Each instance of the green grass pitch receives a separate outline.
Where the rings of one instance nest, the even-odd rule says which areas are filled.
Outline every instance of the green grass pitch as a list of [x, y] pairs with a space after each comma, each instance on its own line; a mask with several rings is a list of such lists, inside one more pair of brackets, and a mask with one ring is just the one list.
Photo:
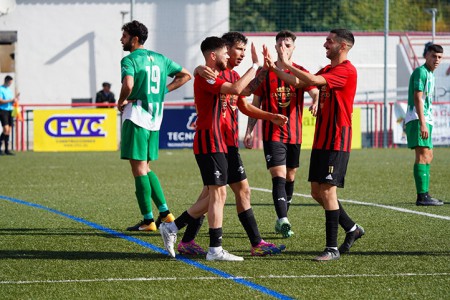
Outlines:
[[[338, 190], [339, 199], [358, 201], [343, 203], [350, 216], [366, 229], [366, 235], [356, 243], [350, 255], [342, 256], [340, 260], [326, 263], [312, 262], [312, 258], [325, 247], [324, 212], [310, 197], [307, 179], [310, 151], [302, 150], [293, 203], [289, 215], [295, 234], [292, 238], [284, 239], [274, 233], [275, 214], [270, 193], [271, 181], [261, 150], [240, 150], [251, 187], [258, 188], [252, 191], [252, 204], [263, 238], [268, 241], [285, 244], [287, 248], [283, 254], [264, 258], [250, 256], [250, 245], [237, 217], [232, 193], [229, 189], [225, 208], [223, 246], [232, 253], [244, 256], [245, 262], [208, 262], [203, 258], [191, 258], [195, 262], [236, 276], [285, 296], [297, 299], [450, 299], [450, 148], [435, 148], [431, 172], [431, 195], [446, 201], [443, 207], [415, 207], [415, 191], [412, 173], [414, 154], [410, 149], [358, 149], [351, 153], [345, 188]], [[24, 152], [12, 157], [0, 156], [0, 299], [271, 299], [269, 294], [163, 255], [139, 244], [93, 228], [52, 212], [5, 200], [9, 197], [41, 205], [108, 228], [161, 248], [163, 244], [159, 233], [125, 233], [124, 229], [141, 219], [134, 193], [134, 183], [128, 162], [120, 160], [118, 152], [68, 153], [42, 153]], [[202, 188], [199, 172], [191, 150], [160, 151], [160, 159], [152, 164], [162, 183], [171, 210], [177, 217], [195, 201]], [[205, 247], [209, 244], [206, 221], [196, 241]], [[339, 241], [343, 240], [345, 232], [339, 231]]]

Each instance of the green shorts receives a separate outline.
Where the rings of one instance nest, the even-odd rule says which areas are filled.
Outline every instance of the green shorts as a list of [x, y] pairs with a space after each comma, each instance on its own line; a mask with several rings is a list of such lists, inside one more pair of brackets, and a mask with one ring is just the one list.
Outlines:
[[158, 159], [159, 145], [159, 131], [151, 131], [138, 126], [129, 120], [125, 120], [122, 126], [121, 137], [121, 159], [135, 160], [144, 161], [153, 161]]
[[428, 130], [429, 132], [428, 139], [422, 139], [420, 135], [420, 127], [419, 120], [415, 120], [411, 121], [406, 124], [407, 146], [412, 149], [419, 146], [420, 147], [426, 147], [430, 149], [434, 148], [433, 147], [432, 140], [432, 132], [433, 126], [427, 123]]

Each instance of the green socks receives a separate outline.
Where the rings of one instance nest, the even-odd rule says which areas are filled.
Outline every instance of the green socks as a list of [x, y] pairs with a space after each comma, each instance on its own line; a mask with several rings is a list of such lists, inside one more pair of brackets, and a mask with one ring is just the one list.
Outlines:
[[152, 191], [150, 183], [147, 176], [143, 175], [145, 176], [141, 176], [135, 177], [135, 182], [136, 192], [135, 192], [138, 202], [141, 213], [144, 217], [146, 219], [151, 219], [153, 218], [151, 202], [151, 197]]
[[168, 211], [168, 207], [166, 201], [161, 185], [157, 176], [154, 172], [150, 171], [147, 175], [148, 177], [148, 181], [151, 187], [151, 198], [152, 198], [160, 213], [167, 211]]
[[430, 165], [428, 164], [414, 164], [414, 175], [417, 194], [427, 193], [429, 190], [429, 183]]

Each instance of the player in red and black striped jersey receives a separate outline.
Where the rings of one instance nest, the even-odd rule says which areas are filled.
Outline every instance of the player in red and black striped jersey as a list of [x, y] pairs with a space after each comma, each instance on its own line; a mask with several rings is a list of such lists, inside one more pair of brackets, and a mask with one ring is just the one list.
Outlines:
[[[337, 187], [344, 187], [344, 182], [351, 146], [352, 120], [353, 104], [356, 91], [357, 77], [356, 69], [347, 58], [347, 54], [354, 44], [354, 38], [352, 33], [345, 29], [335, 29], [330, 31], [324, 44], [327, 58], [331, 61], [329, 65], [319, 71], [316, 75], [310, 74], [299, 69], [291, 67], [289, 69], [298, 79], [306, 84], [315, 85], [320, 88], [320, 92], [313, 148], [311, 155], [309, 178], [313, 198], [321, 204], [325, 210], [326, 224], [326, 249], [314, 260], [323, 261], [338, 259], [341, 253], [348, 252], [353, 243], [365, 233], [363, 228], [355, 223], [346, 213], [337, 197]], [[346, 230], [346, 237], [343, 244], [337, 249], [337, 237], [339, 224]], [[288, 54], [282, 46], [282, 60], [287, 60]], [[283, 76], [282, 70], [274, 70], [279, 75]]]
[[[307, 91], [311, 96], [315, 104], [319, 95], [316, 87], [303, 84], [291, 75], [285, 63], [307, 72], [304, 68], [292, 62], [291, 57], [295, 48], [294, 44], [296, 37], [291, 31], [281, 31], [276, 35], [277, 50], [283, 45], [289, 53], [289, 58], [286, 62], [282, 62], [279, 56], [275, 64], [286, 72], [286, 80], [281, 80], [275, 72], [271, 71], [267, 74], [266, 78], [254, 94], [253, 106], [261, 107], [264, 111], [283, 114], [289, 118], [285, 127], [274, 126], [269, 122], [263, 121], [263, 141], [266, 164], [272, 178], [272, 195], [277, 217], [275, 231], [289, 238], [293, 233], [288, 218], [288, 212], [294, 189], [294, 182], [299, 163], [299, 159], [302, 140], [302, 120], [304, 101], [304, 92]], [[244, 142], [247, 148], [252, 148], [253, 141], [252, 132], [256, 123], [256, 119], [249, 119], [246, 135]]]
[[[256, 67], [250, 68], [241, 79], [231, 83], [217, 76], [220, 71], [226, 70], [228, 59], [227, 47], [223, 39], [216, 37], [209, 37], [203, 41], [201, 46], [206, 62], [206, 66], [210, 67], [215, 73], [215, 79], [205, 79], [199, 75], [195, 76], [194, 85], [195, 102], [197, 111], [196, 134], [194, 140], [194, 152], [204, 184], [204, 188], [197, 202], [180, 216], [173, 225], [161, 224], [161, 230], [166, 248], [173, 254], [173, 238], [178, 230], [186, 225], [195, 223], [205, 212], [205, 203], [207, 207], [210, 239], [210, 245], [206, 260], [232, 260], [239, 261], [244, 259], [228, 253], [221, 247], [222, 233], [223, 207], [226, 199], [226, 185], [228, 181], [228, 165], [227, 156], [228, 150], [224, 135], [220, 128], [228, 121], [226, 117], [228, 110], [229, 100], [236, 98], [228, 95], [239, 95], [245, 91], [249, 93], [250, 87], [248, 85], [256, 72]], [[284, 125], [287, 120], [283, 115], [269, 113], [259, 110], [246, 103], [244, 99], [237, 97], [236, 104], [244, 113], [256, 118], [261, 118], [272, 121], [278, 125]]]

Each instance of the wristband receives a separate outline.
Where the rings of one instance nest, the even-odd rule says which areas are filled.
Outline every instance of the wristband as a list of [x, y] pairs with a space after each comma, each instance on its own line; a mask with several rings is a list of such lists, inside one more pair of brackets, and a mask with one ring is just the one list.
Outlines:
[[252, 68], [256, 70], [260, 69], [259, 68], [259, 65], [255, 63], [253, 63]]

